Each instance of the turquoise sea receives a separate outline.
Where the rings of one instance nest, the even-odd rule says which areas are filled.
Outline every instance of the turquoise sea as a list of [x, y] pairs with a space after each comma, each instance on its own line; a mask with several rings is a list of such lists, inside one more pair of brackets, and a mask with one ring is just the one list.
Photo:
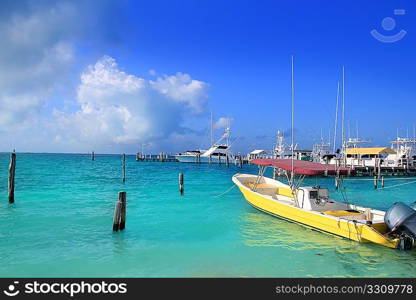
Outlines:
[[[0, 277], [319, 277], [349, 277], [358, 276], [381, 277], [416, 277], [416, 252], [403, 252], [369, 244], [361, 244], [307, 229], [270, 216], [256, 210], [247, 204], [237, 188], [232, 188], [231, 176], [236, 173], [257, 173], [256, 166], [235, 167], [171, 163], [150, 163], [136, 162], [133, 156], [127, 156], [127, 181], [123, 184], [121, 178], [121, 155], [98, 155], [93, 162], [88, 155], [56, 154], [23, 154], [17, 153], [15, 204], [9, 205], [7, 198], [7, 178], [9, 155], [0, 153]], [[374, 190], [371, 181], [351, 181], [346, 184], [348, 199], [358, 204], [386, 210], [395, 200], [411, 204], [416, 200], [416, 183], [383, 190]], [[112, 232], [112, 221], [115, 202], [121, 190], [127, 191], [127, 228], [121, 232]], [[306, 183], [330, 187], [334, 198], [341, 199], [341, 193], [333, 190], [334, 179], [313, 179]], [[178, 190], [178, 175], [181, 171], [185, 174], [185, 196], [180, 196]], [[398, 182], [386, 182], [387, 187]]]

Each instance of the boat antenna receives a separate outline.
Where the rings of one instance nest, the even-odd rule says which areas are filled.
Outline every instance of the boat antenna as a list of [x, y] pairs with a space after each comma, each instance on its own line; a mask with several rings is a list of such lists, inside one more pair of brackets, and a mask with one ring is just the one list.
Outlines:
[[350, 139], [351, 135], [350, 128], [350, 120], [348, 120], [348, 133], [347, 140]]
[[211, 148], [213, 144], [213, 114], [211, 109], [210, 118], [210, 132]]
[[339, 94], [340, 84], [338, 80], [337, 86], [336, 103], [336, 108], [335, 121], [334, 132], [333, 153], [335, 153], [336, 149], [336, 144], [337, 130], [338, 116], [339, 98]]
[[359, 136], [358, 122], [357, 120], [356, 123], [356, 135], [357, 141]]
[[292, 125], [291, 132], [292, 145], [291, 166], [291, 180], [290, 184], [293, 189], [294, 175], [294, 58], [292, 54], [291, 59], [291, 94], [292, 110], [292, 114], [291, 127]]
[[344, 156], [345, 146], [345, 137], [344, 128], [345, 110], [345, 69], [343, 65], [342, 70], [342, 152]]

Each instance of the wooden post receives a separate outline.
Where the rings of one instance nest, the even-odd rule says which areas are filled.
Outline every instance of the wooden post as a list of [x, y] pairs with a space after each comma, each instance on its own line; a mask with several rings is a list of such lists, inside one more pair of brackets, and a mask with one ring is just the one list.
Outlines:
[[218, 164], [221, 165], [221, 156], [218, 152]]
[[211, 164], [212, 156], [213, 155], [209, 155], [209, 164]]
[[125, 228], [126, 216], [126, 192], [122, 191], [124, 192], [119, 192], [119, 198], [115, 205], [114, 215], [113, 224], [113, 231], [123, 230]]
[[379, 180], [381, 177], [381, 158], [378, 158], [377, 161], [378, 170], [378, 174], [377, 175]]
[[13, 152], [10, 157], [9, 171], [8, 188], [8, 197], [9, 203], [14, 203], [14, 199], [15, 181], [15, 174], [16, 158], [16, 154], [17, 153]]
[[384, 187], [384, 176], [381, 177], [381, 183], [383, 189]]
[[226, 166], [229, 167], [229, 157], [227, 153], [226, 156]]
[[184, 193], [184, 175], [183, 173], [179, 173], [179, 190], [181, 195], [185, 194]]
[[325, 169], [324, 174], [325, 177], [329, 176], [328, 175], [328, 171], [329, 170]]
[[242, 160], [242, 156], [240, 154], [239, 156], [239, 167], [242, 168], [242, 164], [243, 164]]
[[91, 156], [92, 161], [96, 160], [95, 159], [95, 154], [93, 150]]
[[126, 192], [124, 191], [120, 192], [119, 193], [119, 202], [121, 203], [120, 212], [120, 222], [119, 229], [121, 230], [125, 229], [126, 219]]
[[378, 176], [374, 176], [374, 189], [377, 189], [378, 182], [377, 177]]
[[335, 177], [335, 189], [338, 190], [339, 184], [338, 177]]
[[126, 156], [127, 155], [123, 154], [122, 159], [122, 181], [125, 182], [126, 178]]

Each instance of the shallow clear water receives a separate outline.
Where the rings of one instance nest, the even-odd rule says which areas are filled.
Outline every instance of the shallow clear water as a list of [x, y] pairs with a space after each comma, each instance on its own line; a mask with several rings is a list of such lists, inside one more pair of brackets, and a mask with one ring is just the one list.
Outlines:
[[[86, 155], [42, 154], [17, 154], [15, 205], [9, 205], [7, 199], [7, 171], [9, 160], [8, 154], [0, 154], [0, 277], [124, 277], [310, 277], [325, 276], [416, 277], [416, 253], [398, 251], [371, 244], [361, 244], [321, 233], [272, 217], [256, 210], [247, 204], [236, 187], [223, 194], [232, 187], [231, 176], [237, 172], [256, 173], [255, 166], [234, 167], [171, 163], [150, 163], [136, 162], [133, 156], [127, 156], [127, 180], [124, 185], [121, 180], [121, 156], [99, 155], [94, 162]], [[371, 181], [347, 182], [348, 199], [358, 204], [386, 210], [395, 200], [411, 204], [415, 200], [416, 184], [410, 184], [395, 188], [375, 191]], [[125, 231], [112, 233], [112, 224], [114, 205], [120, 190], [127, 191], [127, 222]], [[333, 190], [333, 179], [310, 179], [305, 183], [325, 185]], [[181, 171], [185, 174], [185, 195], [181, 197], [178, 191], [178, 175]], [[340, 192], [332, 191], [332, 198], [342, 199]], [[398, 183], [386, 182], [386, 186]]]

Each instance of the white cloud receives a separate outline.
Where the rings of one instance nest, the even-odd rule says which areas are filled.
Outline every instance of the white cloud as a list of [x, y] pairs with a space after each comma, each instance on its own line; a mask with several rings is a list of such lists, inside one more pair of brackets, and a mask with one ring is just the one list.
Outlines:
[[80, 49], [84, 52], [84, 47], [94, 44], [93, 53], [103, 53], [101, 47], [107, 36], [105, 17], [108, 11], [114, 12], [114, 1], [19, 1], [0, 2], [0, 36], [3, 42], [0, 51], [0, 151], [7, 151], [15, 147], [18, 151], [88, 151], [93, 149], [97, 151], [110, 152], [136, 150], [141, 142], [147, 142], [151, 147], [155, 148], [161, 145], [167, 150], [173, 149], [172, 143], [185, 143], [190, 147], [193, 140], [197, 140], [198, 132], [183, 127], [197, 120], [204, 111], [208, 100], [208, 83], [191, 78], [188, 74], [161, 75], [153, 70], [148, 71], [152, 80], [130, 74], [118, 67], [114, 59], [105, 56], [87, 69], [79, 76], [80, 70], [90, 58], [83, 53], [83, 57], [78, 56]]
[[115, 150], [122, 145], [136, 149], [140, 143], [158, 141], [177, 136], [178, 132], [182, 131], [181, 125], [183, 120], [187, 115], [201, 112], [206, 102], [207, 96], [207, 84], [193, 79], [187, 74], [178, 73], [172, 76], [164, 76], [151, 81], [127, 73], [119, 68], [113, 58], [105, 56], [94, 65], [89, 67], [81, 76], [81, 83], [78, 88], [77, 101], [79, 108], [76, 112], [71, 113], [55, 110], [56, 124], [58, 131], [54, 140], [57, 144], [67, 144], [80, 150], [94, 148], [103, 149], [107, 151]]
[[3, 130], [13, 127], [13, 129], [24, 129], [38, 120], [38, 113], [45, 104], [48, 97], [56, 84], [66, 72], [73, 61], [73, 45], [64, 39], [69, 35], [66, 24], [75, 16], [73, 6], [69, 3], [62, 2], [48, 7], [32, 6], [22, 2], [22, 7], [13, 6], [4, 8], [10, 10], [8, 15], [3, 15], [0, 22], [0, 36], [2, 40], [0, 51], [0, 124]]
[[184, 74], [179, 72], [175, 75], [169, 76], [164, 76], [154, 81], [149, 82], [152, 87], [162, 94], [163, 94], [177, 102], [181, 102], [185, 104], [189, 107], [195, 112], [198, 113], [202, 112], [207, 99], [206, 88], [207, 90], [207, 84], [201, 81], [192, 79], [188, 74]]
[[213, 124], [214, 129], [221, 129], [226, 128], [230, 126], [233, 120], [234, 119], [227, 117], [221, 117]]

